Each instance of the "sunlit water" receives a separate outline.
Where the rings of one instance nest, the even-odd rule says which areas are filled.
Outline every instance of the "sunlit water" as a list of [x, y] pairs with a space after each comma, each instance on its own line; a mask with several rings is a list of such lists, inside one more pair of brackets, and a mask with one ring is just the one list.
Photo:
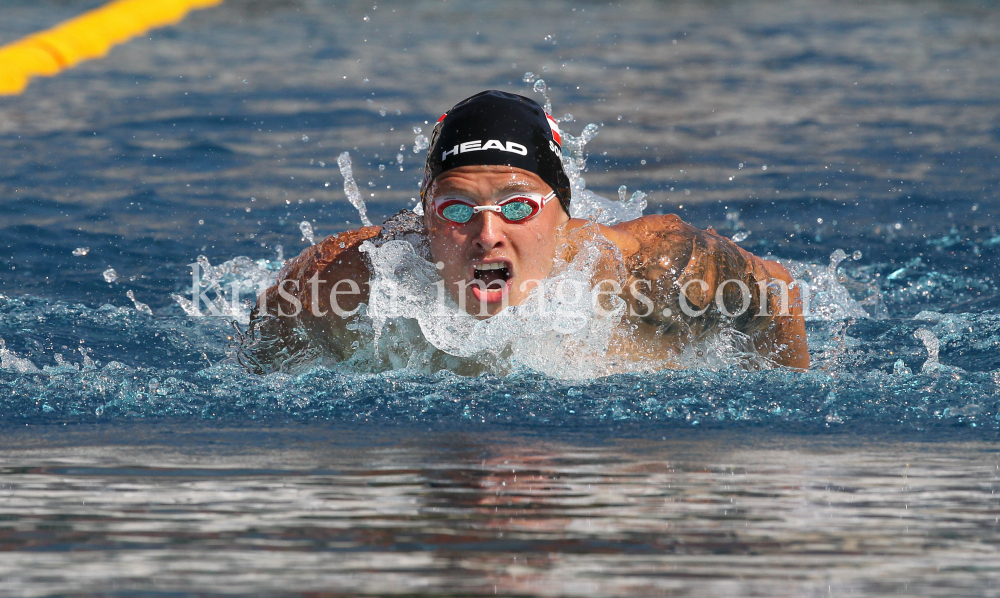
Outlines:
[[[1000, 427], [1000, 296], [997, 291], [1000, 13], [973, 3], [636, 3], [628, 4], [427, 2], [408, 6], [231, 0], [53, 79], [35, 81], [24, 95], [0, 100], [0, 429], [3, 439], [0, 487], [0, 593], [17, 596], [274, 594], [811, 595], [1000, 595], [997, 431]], [[191, 264], [199, 260], [202, 282], [262, 284], [310, 242], [361, 224], [360, 200], [375, 224], [414, 204], [431, 123], [454, 101], [491, 86], [548, 100], [567, 134], [588, 142], [576, 203], [583, 210], [587, 191], [610, 199], [599, 218], [614, 218], [620, 198], [650, 213], [676, 213], [699, 227], [712, 226], [754, 253], [780, 259], [813, 288], [809, 323], [812, 371], [744, 371], [726, 351], [710, 347], [689, 370], [603, 374], [592, 353], [567, 351], [537, 322], [496, 325], [490, 334], [513, 347], [514, 361], [497, 361], [465, 340], [421, 335], [419, 318], [383, 324], [391, 346], [376, 367], [323, 363], [258, 377], [236, 363], [247, 310], [237, 299], [225, 317], [189, 317], [176, 296], [191, 298]], [[0, 42], [10, 41], [100, 3], [5, 2]], [[427, 365], [427, 343], [482, 364], [488, 373], [473, 378]], [[369, 254], [390, 268], [402, 260], [420, 267], [419, 249], [384, 245]], [[600, 321], [585, 338], [600, 345]]]

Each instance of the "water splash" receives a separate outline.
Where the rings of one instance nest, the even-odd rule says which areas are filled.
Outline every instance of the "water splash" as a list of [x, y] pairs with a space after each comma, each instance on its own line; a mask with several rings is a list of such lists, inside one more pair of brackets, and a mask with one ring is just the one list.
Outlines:
[[118, 274], [114, 269], [109, 267], [102, 274], [103, 279], [109, 283], [114, 283], [118, 278]]
[[146, 304], [137, 300], [132, 290], [128, 290], [126, 293], [127, 297], [132, 301], [137, 311], [149, 315], [153, 315], [151, 308]]
[[257, 297], [275, 282], [278, 270], [285, 264], [279, 245], [277, 260], [254, 260], [241, 255], [214, 267], [205, 256], [199, 256], [192, 266], [192, 277], [188, 296], [174, 294], [170, 295], [188, 317], [214, 316], [235, 320], [244, 325], [249, 323], [250, 310]]
[[[785, 266], [800, 287], [803, 304], [803, 313], [807, 321], [820, 320], [829, 321], [842, 320], [850, 318], [872, 318], [860, 302], [854, 299], [842, 283], [848, 280], [841, 276], [836, 269], [846, 257], [846, 253], [839, 249], [831, 254], [829, 264], [824, 266], [793, 261], [777, 260]], [[877, 308], [879, 295], [875, 284], [874, 290], [870, 288], [875, 299], [869, 301], [873, 308]], [[873, 309], [878, 318], [880, 310]]]
[[914, 337], [918, 338], [924, 345], [927, 351], [928, 356], [921, 370], [923, 374], [939, 371], [942, 367], [939, 361], [939, 354], [940, 342], [936, 335], [923, 327], [914, 332]]
[[614, 296], [609, 307], [597, 309], [590, 293], [590, 282], [596, 267], [614, 259], [615, 248], [606, 242], [598, 242], [596, 230], [577, 230], [572, 233], [585, 238], [584, 249], [570, 262], [558, 262], [549, 277], [519, 306], [509, 307], [488, 319], [479, 320], [460, 308], [445, 290], [443, 281], [425, 252], [407, 241], [391, 240], [378, 245], [367, 241], [361, 248], [368, 256], [372, 269], [370, 302], [356, 329], [366, 331], [369, 335], [364, 344], [380, 352], [378, 357], [370, 354], [355, 358], [355, 363], [391, 365], [408, 369], [431, 370], [446, 365], [454, 371], [469, 373], [484, 371], [499, 373], [526, 370], [542, 372], [557, 378], [583, 379], [615, 371], [656, 369], [664, 364], [639, 364], [609, 363], [607, 352], [625, 309], [623, 301]]
[[0, 338], [0, 368], [7, 370], [15, 371], [22, 374], [27, 373], [36, 373], [40, 371], [30, 360], [24, 358], [20, 358], [6, 347], [6, 343], [4, 339]]
[[542, 79], [537, 79], [532, 86], [533, 91], [542, 95], [544, 100], [543, 109], [548, 114], [552, 114], [552, 104], [548, 94], [548, 88], [546, 82]]
[[363, 226], [372, 226], [372, 222], [368, 218], [366, 205], [362, 197], [357, 184], [353, 176], [351, 160], [349, 152], [344, 151], [337, 159], [338, 166], [344, 179], [344, 192], [348, 199], [358, 212]]
[[299, 223], [299, 229], [304, 239], [310, 246], [315, 244], [314, 232], [311, 223], [307, 221], [303, 221]]

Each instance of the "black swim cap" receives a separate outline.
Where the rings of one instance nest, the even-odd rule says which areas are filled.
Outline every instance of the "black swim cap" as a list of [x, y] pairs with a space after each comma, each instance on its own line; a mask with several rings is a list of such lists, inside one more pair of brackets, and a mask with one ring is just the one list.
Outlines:
[[504, 165], [520, 168], [535, 174], [554, 190], [563, 208], [568, 215], [571, 194], [569, 181], [562, 167], [561, 137], [558, 125], [536, 102], [526, 97], [489, 89], [460, 102], [439, 119], [432, 132], [420, 197], [424, 199], [433, 180], [443, 172], [463, 166], [476, 165]]

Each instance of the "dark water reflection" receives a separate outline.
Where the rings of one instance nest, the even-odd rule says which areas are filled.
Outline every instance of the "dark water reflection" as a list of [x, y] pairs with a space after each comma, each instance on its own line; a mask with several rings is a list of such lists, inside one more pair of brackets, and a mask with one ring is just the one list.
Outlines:
[[6, 595], [162, 595], [262, 595], [421, 594], [753, 596], [867, 595], [992, 596], [998, 579], [998, 457], [995, 443], [968, 440], [909, 441], [889, 435], [884, 442], [839, 433], [817, 437], [746, 431], [673, 431], [663, 439], [645, 427], [582, 428], [554, 433], [520, 428], [300, 425], [254, 429], [180, 426], [161, 421], [158, 425], [48, 426], [6, 430], [0, 477], [4, 498], [0, 511], [0, 590]]

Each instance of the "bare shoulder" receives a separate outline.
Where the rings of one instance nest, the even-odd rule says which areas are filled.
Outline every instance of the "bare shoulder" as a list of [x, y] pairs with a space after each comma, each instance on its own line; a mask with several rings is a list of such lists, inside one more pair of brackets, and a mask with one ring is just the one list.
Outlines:
[[646, 215], [636, 219], [616, 224], [610, 228], [620, 233], [641, 237], [651, 235], [659, 235], [676, 232], [685, 232], [689, 229], [693, 231], [699, 230], [685, 222], [675, 214], [654, 215]]
[[[747, 334], [757, 352], [778, 364], [801, 369], [808, 368], [809, 358], [805, 331], [797, 289], [788, 290], [793, 280], [787, 269], [777, 262], [755, 256], [711, 228], [700, 229], [685, 222], [675, 215], [650, 215], [611, 227], [615, 232], [630, 237], [639, 247], [624, 260], [631, 279], [647, 284], [653, 295], [644, 321], [659, 326], [661, 330], [682, 330], [693, 339], [727, 326]], [[784, 281], [786, 293], [773, 289], [772, 281]], [[634, 301], [637, 314], [640, 306]]]
[[[768, 280], [774, 275], [764, 261], [744, 250], [712, 229], [699, 229], [673, 214], [665, 215], [649, 215], [610, 227], [616, 232], [631, 239], [639, 247], [625, 258], [625, 266], [633, 280], [640, 280], [649, 285], [655, 297], [656, 309], [652, 316], [662, 324], [675, 323], [687, 312], [678, 308], [685, 305], [692, 306], [699, 317], [693, 321], [686, 321], [684, 325], [701, 330], [713, 329], [722, 322], [714, 303], [719, 288], [726, 301], [737, 299], [741, 288], [751, 289], [749, 303], [732, 322], [737, 329], [748, 330], [761, 325], [753, 316], [757, 311], [760, 298], [758, 282]], [[662, 313], [671, 313], [670, 318], [662, 318]], [[773, 263], [777, 275], [780, 265]]]
[[729, 272], [755, 266], [761, 268], [759, 264], [749, 264], [755, 260], [749, 253], [735, 245], [731, 240], [720, 235], [712, 228], [700, 229], [684, 221], [675, 214], [661, 215], [648, 215], [610, 227], [618, 234], [627, 238], [637, 246], [636, 251], [626, 253], [627, 267], [634, 272], [641, 271], [649, 278], [661, 278], [666, 274], [672, 274], [674, 278], [698, 278], [704, 280], [717, 280], [722, 270]]
[[289, 261], [278, 274], [277, 281], [294, 280], [307, 281], [316, 273], [324, 274], [332, 271], [343, 270], [345, 274], [361, 274], [359, 267], [367, 272], [367, 267], [360, 253], [360, 245], [365, 241], [376, 237], [382, 229], [378, 225], [345, 231], [336, 235], [332, 235], [305, 249], [295, 258]]

